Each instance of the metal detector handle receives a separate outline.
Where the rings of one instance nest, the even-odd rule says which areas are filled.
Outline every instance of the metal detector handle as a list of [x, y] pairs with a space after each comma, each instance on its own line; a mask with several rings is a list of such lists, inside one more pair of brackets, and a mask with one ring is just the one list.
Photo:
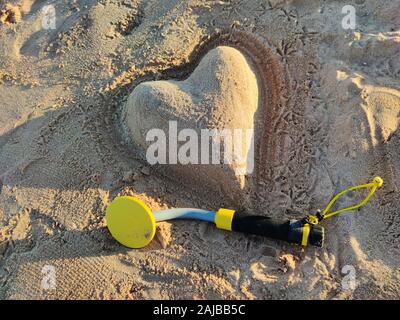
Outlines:
[[323, 247], [324, 237], [324, 228], [319, 225], [315, 225], [308, 223], [305, 219], [297, 220], [286, 220], [254, 215], [248, 215], [231, 210], [225, 209], [220, 209], [216, 214], [216, 224], [218, 228], [228, 230], [263, 236], [271, 238], [299, 244], [304, 246], [311, 245], [319, 247]]

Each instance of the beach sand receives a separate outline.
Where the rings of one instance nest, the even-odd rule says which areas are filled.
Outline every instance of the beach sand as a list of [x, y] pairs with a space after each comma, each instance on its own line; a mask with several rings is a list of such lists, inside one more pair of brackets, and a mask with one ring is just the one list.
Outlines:
[[[400, 58], [400, 0], [349, 0], [356, 10], [356, 29], [343, 29], [343, 1], [289, 0], [208, 1], [204, 0], [156, 0], [14, 1], [0, 1], [0, 299], [395, 299], [400, 297]], [[156, 86], [159, 80], [174, 83], [189, 79], [206, 54], [219, 46], [231, 47], [242, 53], [250, 63], [259, 83], [246, 93], [231, 86], [208, 88], [210, 95], [220, 93], [235, 100], [259, 94], [257, 111], [251, 101], [249, 118], [256, 130], [256, 171], [243, 182], [235, 197], [229, 197], [230, 185], [213, 192], [188, 172], [159, 171], [146, 163], [124, 133], [123, 111], [135, 87]], [[175, 207], [192, 207], [212, 210], [225, 207], [281, 218], [297, 219], [324, 207], [335, 193], [350, 186], [369, 182], [378, 174], [385, 182], [367, 205], [356, 211], [343, 214], [322, 222], [328, 234], [324, 248], [306, 248], [270, 239], [219, 230], [213, 225], [198, 221], [159, 222], [155, 239], [148, 247], [136, 251], [122, 247], [111, 237], [106, 227], [105, 209], [117, 195], [131, 195], [143, 200], [153, 210]], [[49, 3], [55, 7], [56, 29], [43, 27], [43, 7]], [[232, 71], [219, 74], [207, 67], [200, 79], [219, 79], [223, 84]], [[362, 192], [340, 201], [342, 206], [360, 201], [367, 193]], [[170, 95], [168, 103], [179, 108], [179, 93], [166, 91]], [[211, 98], [209, 108], [229, 108], [226, 103]], [[355, 272], [355, 287], [347, 287], [349, 270]], [[48, 270], [54, 270], [55, 282], [47, 282]]]

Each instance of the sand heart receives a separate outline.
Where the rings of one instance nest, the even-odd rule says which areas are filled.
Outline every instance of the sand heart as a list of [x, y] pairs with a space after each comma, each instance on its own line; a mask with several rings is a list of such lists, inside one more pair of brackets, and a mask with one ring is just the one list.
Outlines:
[[[259, 96], [257, 78], [248, 59], [239, 50], [225, 46], [220, 46], [208, 52], [190, 76], [185, 81], [154, 81], [142, 83], [133, 90], [124, 108], [122, 118], [127, 136], [143, 153], [151, 164], [158, 163], [163, 172], [189, 184], [191, 188], [207, 186], [207, 190], [222, 191], [238, 200], [245, 185], [245, 175], [251, 174], [254, 167], [253, 131], [254, 125], [254, 116], [257, 109]], [[194, 185], [193, 178], [198, 182]]]

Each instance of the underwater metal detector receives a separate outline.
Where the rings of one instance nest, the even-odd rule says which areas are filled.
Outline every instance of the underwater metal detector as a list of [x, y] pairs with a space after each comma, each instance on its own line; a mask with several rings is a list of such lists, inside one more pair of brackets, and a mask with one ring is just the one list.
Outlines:
[[[306, 246], [311, 245], [322, 248], [324, 240], [324, 228], [318, 223], [336, 214], [346, 211], [356, 209], [367, 203], [377, 188], [383, 185], [383, 180], [379, 177], [375, 177], [371, 183], [351, 187], [338, 193], [328, 204], [323, 211], [318, 211], [316, 215], [310, 215], [302, 219], [295, 220], [279, 219], [262, 216], [242, 214], [233, 210], [221, 208], [217, 211], [211, 211], [189, 208], [178, 208], [152, 212], [146, 204], [137, 198], [126, 196], [116, 197], [106, 210], [106, 216], [107, 226], [112, 236], [123, 245], [130, 248], [143, 248], [151, 242], [156, 232], [156, 222], [177, 219], [193, 219], [214, 222], [217, 228], [230, 231], [235, 231], [277, 239]], [[329, 210], [339, 197], [346, 193], [361, 188], [372, 188], [366, 198], [358, 204], [331, 212]]]

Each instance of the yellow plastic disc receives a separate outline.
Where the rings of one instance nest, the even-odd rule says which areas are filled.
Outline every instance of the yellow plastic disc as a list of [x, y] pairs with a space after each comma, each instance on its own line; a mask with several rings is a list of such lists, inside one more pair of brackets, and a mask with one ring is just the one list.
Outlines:
[[155, 220], [151, 210], [140, 200], [133, 197], [123, 196], [114, 199], [107, 209], [106, 212], [106, 218], [107, 226], [111, 234], [118, 242], [127, 247], [132, 248], [140, 248], [144, 247], [150, 243], [155, 235], [156, 227]]

